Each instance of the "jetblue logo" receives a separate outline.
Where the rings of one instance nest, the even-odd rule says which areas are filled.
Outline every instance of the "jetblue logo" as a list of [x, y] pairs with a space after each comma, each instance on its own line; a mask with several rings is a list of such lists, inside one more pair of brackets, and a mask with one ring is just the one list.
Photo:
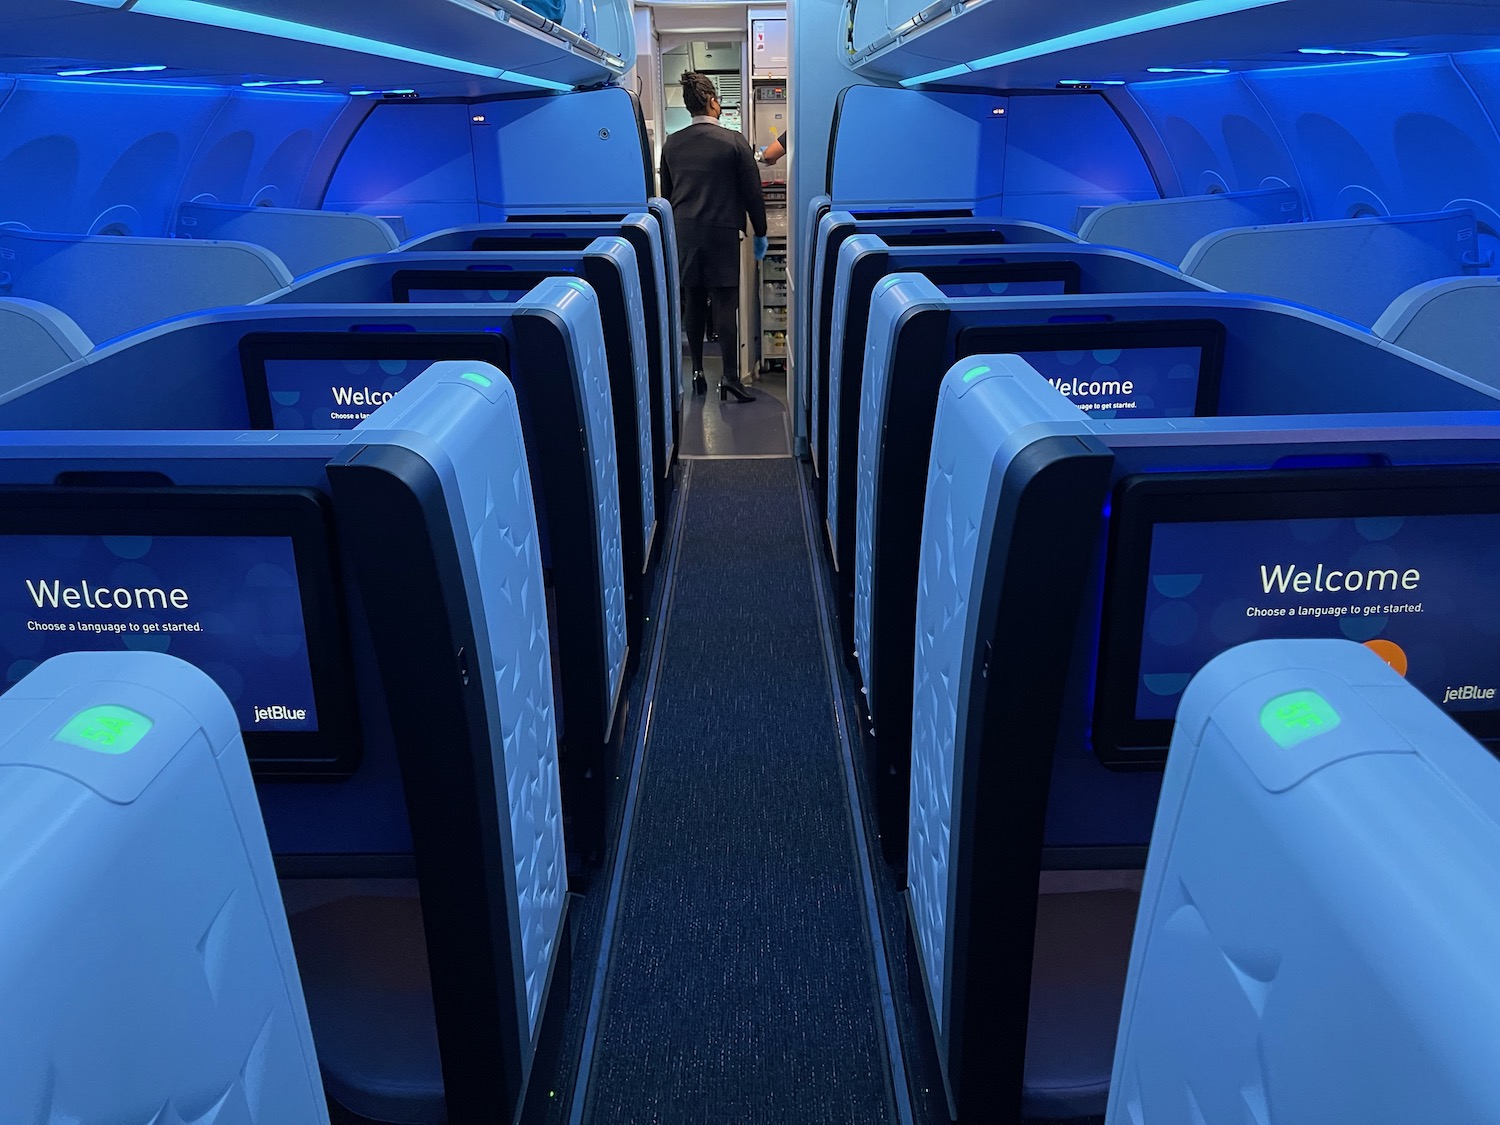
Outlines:
[[1494, 700], [1497, 693], [1495, 688], [1482, 688], [1476, 685], [1466, 685], [1458, 687], [1445, 687], [1442, 703], [1447, 703], [1459, 701]]
[[307, 710], [277, 705], [272, 706], [252, 708], [255, 723], [265, 721], [305, 721], [307, 717]]

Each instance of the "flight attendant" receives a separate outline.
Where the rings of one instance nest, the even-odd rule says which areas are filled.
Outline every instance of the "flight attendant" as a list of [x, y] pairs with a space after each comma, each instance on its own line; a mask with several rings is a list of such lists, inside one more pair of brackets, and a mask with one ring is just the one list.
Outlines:
[[732, 395], [741, 403], [755, 400], [741, 382], [738, 359], [739, 237], [748, 216], [754, 235], [755, 258], [763, 259], [768, 246], [766, 216], [759, 176], [751, 148], [744, 135], [719, 125], [721, 105], [712, 81], [700, 72], [686, 72], [680, 77], [685, 105], [692, 115], [691, 125], [665, 139], [660, 170], [661, 192], [671, 203], [676, 227], [680, 275], [684, 303], [683, 318], [689, 342], [695, 393], [706, 394], [707, 384], [703, 368], [703, 344], [711, 310], [723, 357], [719, 396], [722, 402]]

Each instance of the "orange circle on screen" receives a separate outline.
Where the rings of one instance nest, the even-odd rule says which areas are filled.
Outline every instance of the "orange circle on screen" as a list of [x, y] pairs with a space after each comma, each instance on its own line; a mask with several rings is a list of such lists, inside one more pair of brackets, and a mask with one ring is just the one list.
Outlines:
[[1405, 677], [1408, 669], [1408, 661], [1404, 650], [1398, 645], [1388, 640], [1382, 639], [1375, 639], [1363, 643], [1374, 652], [1400, 675]]

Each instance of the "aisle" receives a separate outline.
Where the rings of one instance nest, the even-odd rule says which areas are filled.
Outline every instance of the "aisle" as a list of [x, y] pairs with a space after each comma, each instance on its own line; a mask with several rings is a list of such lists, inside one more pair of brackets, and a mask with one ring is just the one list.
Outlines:
[[596, 1122], [892, 1122], [896, 1121], [867, 912], [802, 515], [796, 461], [779, 459], [694, 461], [688, 467], [682, 535], [639, 788], [630, 825], [602, 1001], [587, 1047], [588, 1096], [573, 1118]]

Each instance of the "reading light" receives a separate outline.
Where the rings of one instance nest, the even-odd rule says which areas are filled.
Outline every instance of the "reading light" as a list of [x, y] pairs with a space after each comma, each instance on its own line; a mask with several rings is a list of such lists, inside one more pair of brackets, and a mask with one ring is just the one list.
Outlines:
[[477, 124], [485, 123], [486, 117], [481, 114], [476, 114], [471, 117], [471, 122]]
[[1137, 34], [1286, 2], [1288, 0], [1191, 0], [1185, 3], [1033, 43], [954, 66], [900, 80], [904, 88], [957, 76], [966, 72], [987, 69]]
[[104, 74], [161, 72], [169, 68], [165, 65], [141, 65], [139, 66], [130, 66], [103, 68], [73, 69], [55, 72], [58, 77], [80, 77]]
[[571, 85], [412, 48], [393, 43], [211, 3], [206, 0], [137, 0], [129, 11], [138, 13], [318, 45], [427, 66], [452, 72], [475, 75], [553, 91], [571, 91]]
[[1298, 53], [1307, 55], [1322, 56], [1336, 56], [1340, 55], [1382, 58], [1408, 58], [1411, 52], [1394, 50], [1329, 49], [1323, 48], [1299, 48]]
[[1227, 68], [1187, 68], [1165, 67], [1148, 67], [1146, 73], [1159, 74], [1184, 74], [1221, 75], [1231, 73]]
[[283, 86], [310, 86], [323, 85], [324, 79], [287, 79], [285, 80], [260, 80], [241, 82], [242, 87], [249, 88], [261, 88]]

